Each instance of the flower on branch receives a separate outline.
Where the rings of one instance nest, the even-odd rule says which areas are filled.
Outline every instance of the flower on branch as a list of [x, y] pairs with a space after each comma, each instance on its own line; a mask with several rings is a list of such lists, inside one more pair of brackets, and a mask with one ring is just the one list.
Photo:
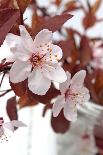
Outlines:
[[84, 70], [82, 70], [78, 72], [73, 76], [72, 80], [71, 78], [71, 74], [68, 72], [66, 72], [67, 76], [67, 81], [61, 84], [60, 85], [61, 96], [60, 94], [57, 98], [57, 99], [53, 105], [53, 116], [56, 117], [58, 116], [62, 108], [64, 108], [64, 115], [67, 120], [72, 121], [76, 121], [77, 119], [77, 106], [83, 104], [83, 103], [88, 101], [90, 97], [89, 92], [89, 90], [85, 87], [84, 86], [84, 80], [86, 75], [86, 71]]
[[13, 54], [14, 61], [15, 61], [10, 71], [10, 81], [13, 83], [17, 83], [23, 81], [28, 78], [28, 88], [34, 93], [40, 95], [45, 95], [49, 88], [50, 88], [51, 82], [52, 81], [58, 82], [61, 83], [65, 81], [66, 81], [67, 77], [65, 72], [59, 64], [58, 62], [62, 57], [62, 51], [60, 47], [52, 43], [53, 37], [53, 36], [52, 32], [47, 29], [44, 29], [38, 33], [33, 41], [31, 37], [27, 31], [24, 26], [20, 25], [20, 36], [19, 36], [9, 33], [6, 38], [6, 41], [9, 46], [11, 51]]
[[4, 121], [3, 117], [0, 117], [0, 142], [2, 143], [4, 141], [8, 141], [8, 134], [7, 134], [5, 129], [8, 129], [12, 131], [13, 133], [15, 128], [16, 127], [25, 127], [26, 125], [20, 121], [15, 120], [9, 121], [11, 122], [4, 123]]

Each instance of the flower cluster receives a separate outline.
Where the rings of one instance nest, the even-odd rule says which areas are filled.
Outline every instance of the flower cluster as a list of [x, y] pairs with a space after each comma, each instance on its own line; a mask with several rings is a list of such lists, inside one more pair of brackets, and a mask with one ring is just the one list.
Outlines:
[[59, 46], [52, 44], [53, 36], [52, 32], [46, 29], [44, 29], [37, 34], [34, 40], [33, 41], [31, 37], [27, 31], [24, 26], [20, 25], [20, 36], [15, 35], [9, 33], [6, 38], [6, 41], [9, 46], [11, 51], [13, 54], [13, 58], [14, 62], [10, 71], [10, 81], [13, 83], [17, 83], [23, 81], [28, 78], [28, 87], [30, 91], [31, 91], [35, 94], [41, 95], [45, 95], [48, 90], [50, 87], [52, 81], [54, 82], [58, 82], [60, 85], [60, 89], [61, 95], [57, 97], [57, 99], [53, 106], [53, 117], [57, 117], [63, 107], [64, 107], [64, 115], [67, 120], [71, 121], [75, 121], [77, 117], [77, 105], [88, 101], [89, 99], [89, 93], [88, 89], [83, 86], [84, 82], [84, 79], [86, 75], [86, 71], [82, 70], [76, 73], [72, 79], [71, 80], [71, 75], [69, 72], [65, 73], [65, 72], [61, 66], [59, 65], [59, 61], [62, 57], [62, 50]]

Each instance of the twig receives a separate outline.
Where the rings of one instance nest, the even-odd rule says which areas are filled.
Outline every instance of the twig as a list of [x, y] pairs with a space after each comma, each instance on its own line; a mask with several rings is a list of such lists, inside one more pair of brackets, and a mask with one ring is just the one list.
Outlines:
[[6, 73], [4, 71], [0, 84], [0, 89], [2, 84], [2, 83]]
[[9, 89], [4, 92], [5, 93], [0, 94], [0, 97], [2, 97], [11, 91], [13, 90], [11, 89]]
[[4, 64], [1, 63], [0, 66], [0, 72], [6, 71], [10, 69], [10, 66], [8, 66], [14, 63], [12, 62], [7, 62]]

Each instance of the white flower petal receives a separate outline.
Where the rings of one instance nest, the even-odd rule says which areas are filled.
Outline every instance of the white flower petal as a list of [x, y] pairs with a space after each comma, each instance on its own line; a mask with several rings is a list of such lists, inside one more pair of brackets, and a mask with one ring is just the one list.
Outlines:
[[64, 114], [65, 118], [69, 121], [75, 122], [77, 119], [77, 108], [74, 102], [69, 98], [66, 102], [64, 106]]
[[28, 86], [31, 91], [36, 94], [41, 95], [45, 95], [49, 88], [50, 88], [51, 82], [50, 80], [43, 76], [43, 75], [39, 69], [34, 69], [36, 70], [33, 70], [28, 79]]
[[11, 122], [6, 122], [8, 123], [4, 123], [3, 126], [3, 127], [8, 129], [12, 131], [13, 132], [14, 131], [14, 127], [13, 127]]
[[20, 36], [15, 35], [11, 33], [9, 33], [6, 38], [6, 41], [9, 47], [11, 52], [15, 55], [15, 58], [21, 60], [21, 61], [25, 61], [29, 59], [30, 55], [30, 53], [28, 49], [26, 48], [26, 44], [23, 43], [23, 41]]
[[63, 93], [64, 94], [69, 88], [71, 79], [71, 75], [68, 71], [67, 73], [66, 71], [67, 79], [65, 82], [61, 83], [60, 83], [59, 87], [62, 94]]
[[58, 62], [62, 57], [63, 53], [62, 55], [62, 50], [59, 46], [51, 44], [48, 52], [46, 53], [46, 57], [43, 58], [46, 58], [46, 61], [52, 63], [58, 63]]
[[78, 104], [82, 104], [88, 101], [90, 98], [89, 90], [85, 87], [80, 87], [82, 88], [75, 89], [75, 92], [78, 94], [77, 99], [76, 99]]
[[76, 88], [74, 87], [79, 87], [83, 86], [84, 80], [86, 75], [86, 71], [84, 70], [80, 70], [82, 71], [77, 72], [73, 77], [71, 81], [71, 89]]
[[11, 55], [6, 57], [6, 61], [12, 62], [16, 61], [16, 59], [14, 55], [13, 54]]
[[46, 63], [44, 67], [43, 65], [43, 70], [44, 76], [53, 81], [56, 82], [62, 83], [62, 82], [66, 81], [67, 77], [65, 72], [62, 67], [58, 64], [53, 65], [49, 64], [47, 65]]
[[26, 29], [23, 25], [21, 25], [19, 26], [20, 32], [20, 33], [22, 40], [30, 52], [33, 53], [34, 51], [34, 44], [33, 40], [30, 35]]
[[17, 127], [26, 127], [26, 126], [23, 122], [16, 120], [12, 120], [11, 122], [12, 126]]
[[53, 105], [53, 110], [52, 108], [53, 112], [53, 116], [56, 117], [58, 116], [62, 108], [64, 107], [65, 99], [63, 95], [59, 95], [56, 100], [54, 104]]
[[28, 62], [17, 61], [15, 62], [14, 63], [11, 68], [10, 73], [10, 81], [14, 83], [17, 83], [25, 80], [29, 75], [31, 71], [31, 67], [32, 67], [30, 63], [27, 61]]
[[36, 36], [34, 40], [34, 42], [35, 48], [39, 49], [40, 47], [40, 49], [45, 48], [42, 46], [48, 46], [46, 45], [52, 42], [52, 38], [53, 36], [52, 31], [49, 31], [48, 29], [44, 29], [40, 31]]

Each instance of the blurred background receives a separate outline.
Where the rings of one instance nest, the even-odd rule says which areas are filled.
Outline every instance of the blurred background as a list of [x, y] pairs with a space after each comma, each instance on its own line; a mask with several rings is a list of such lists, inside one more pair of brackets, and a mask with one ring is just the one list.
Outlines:
[[[100, 151], [102, 155], [102, 145], [100, 150], [96, 145], [96, 143], [94, 133], [94, 126], [99, 124], [97, 123], [97, 119], [101, 113], [103, 108], [101, 106], [87, 103], [84, 107], [80, 108], [79, 111], [78, 121], [76, 123], [72, 123], [70, 129], [64, 134], [59, 134], [54, 132], [51, 126], [50, 121], [51, 112], [52, 111], [48, 110], [45, 117], [42, 117], [42, 111], [44, 107], [45, 106], [41, 103], [36, 106], [28, 107], [19, 110], [18, 115], [19, 113], [19, 120], [22, 120], [28, 126], [16, 130], [7, 143], [0, 144], [0, 150], [1, 154], [6, 155], [8, 154], [13, 155], [13, 154], [18, 155], [74, 155], [99, 155]], [[64, 24], [63, 27], [67, 27], [71, 28], [76, 29], [81, 33], [83, 34], [85, 30], [83, 28], [81, 23], [81, 19], [84, 15], [83, 11], [79, 10], [74, 11], [70, 12], [74, 17]], [[65, 3], [69, 2], [69, 0], [64, 0], [59, 7], [59, 9], [53, 2], [52, 4], [53, 0], [37, 0], [37, 2], [39, 6], [47, 9], [49, 13], [53, 15], [62, 13], [63, 7]], [[94, 36], [103, 38], [103, 23], [102, 21], [96, 24], [86, 32], [87, 36], [96, 37]], [[13, 96], [13, 92], [10, 92], [10, 93], [0, 98], [0, 116], [3, 116], [6, 122], [10, 120], [9, 119], [5, 110], [6, 106], [7, 99]], [[6, 43], [5, 41], [4, 44], [0, 47], [0, 51], [3, 51], [2, 53], [0, 52], [0, 61], [9, 55], [9, 48]], [[26, 22], [29, 26], [31, 23], [30, 17], [29, 19], [27, 18], [31, 16], [32, 12], [32, 8], [28, 8], [25, 13], [24, 15], [24, 19], [26, 19]], [[96, 15], [99, 19], [103, 19], [103, 1], [101, 1], [101, 5], [96, 13]], [[8, 78], [6, 76], [4, 82], [2, 86], [2, 90], [8, 89], [10, 88]], [[55, 40], [60, 40], [62, 36], [61, 37], [58, 33], [54, 33], [54, 36]], [[83, 6], [87, 7], [87, 1], [85, 0], [76, 0], [82, 2]], [[89, 0], [90, 4], [94, 4], [94, 0]], [[77, 41], [78, 43], [78, 38]]]

